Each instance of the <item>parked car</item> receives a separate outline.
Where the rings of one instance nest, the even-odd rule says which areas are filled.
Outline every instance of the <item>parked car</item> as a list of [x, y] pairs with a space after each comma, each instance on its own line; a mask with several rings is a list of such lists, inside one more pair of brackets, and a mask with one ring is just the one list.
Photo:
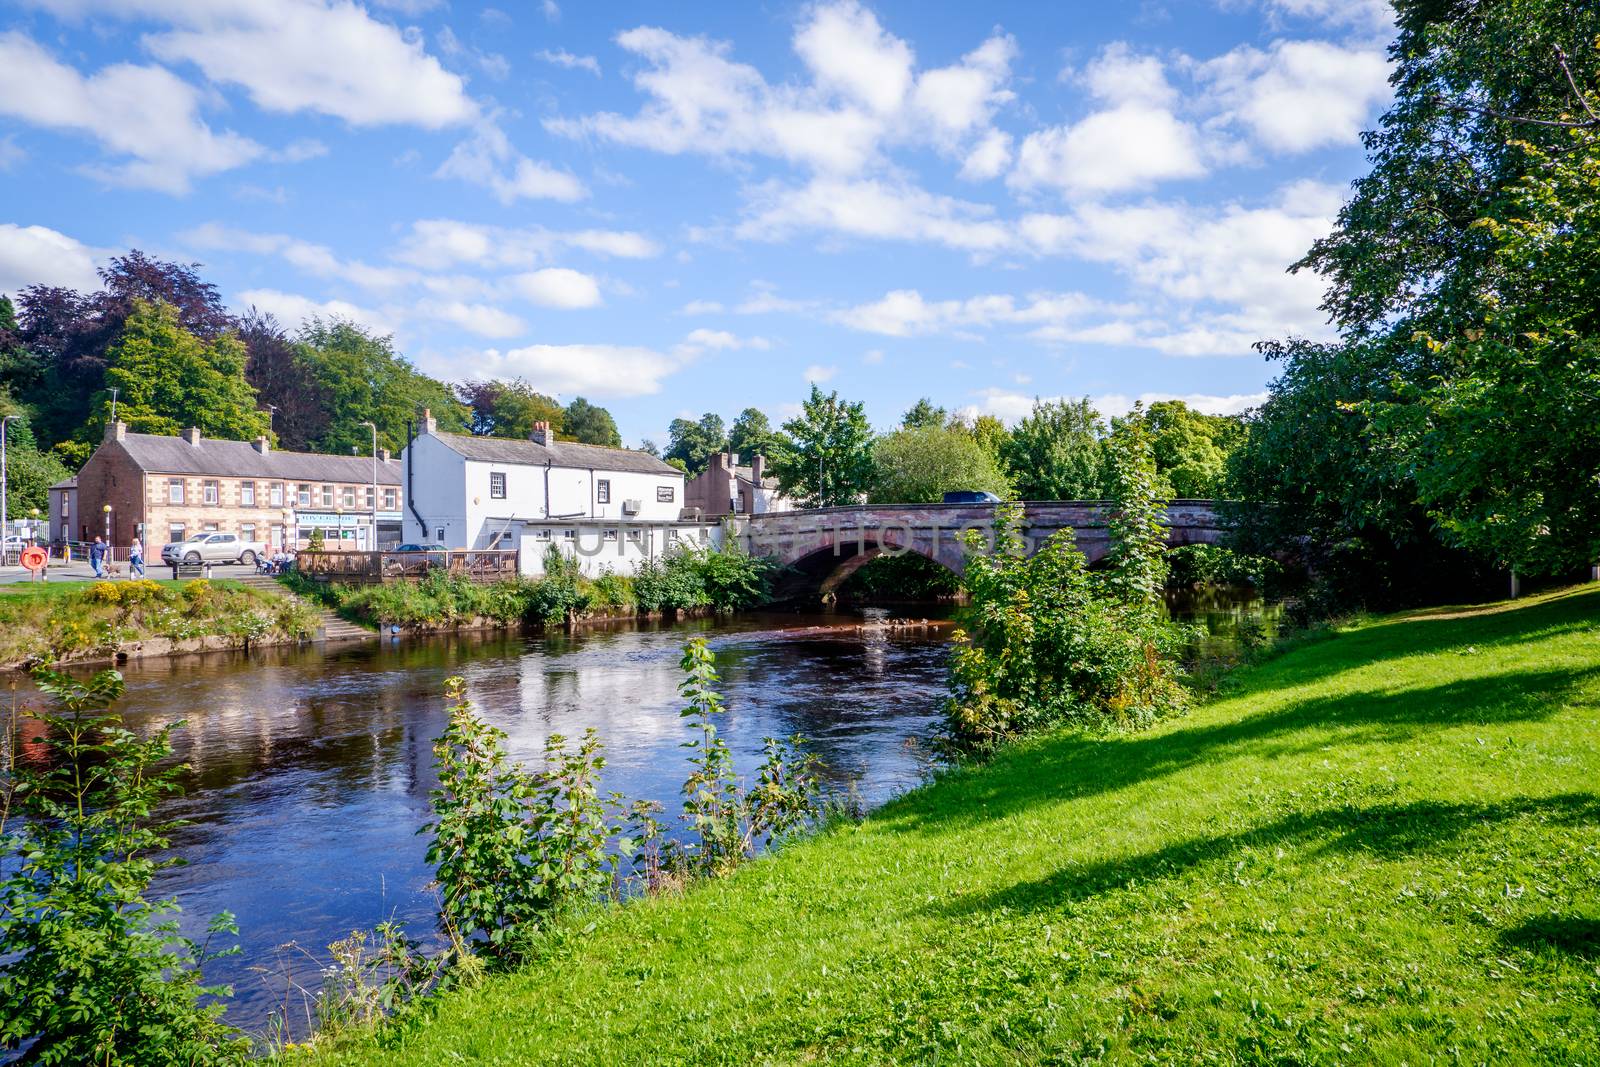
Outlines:
[[161, 558], [164, 563], [238, 563], [254, 567], [258, 559], [267, 553], [265, 542], [245, 541], [230, 533], [212, 532], [198, 534], [183, 541], [169, 543], [162, 547]]
[[1002, 502], [1000, 497], [988, 491], [951, 491], [943, 494], [943, 502], [949, 504], [997, 504]]
[[442, 552], [447, 551], [446, 547], [442, 544], [419, 544], [407, 543], [398, 545], [396, 551], [401, 552]]

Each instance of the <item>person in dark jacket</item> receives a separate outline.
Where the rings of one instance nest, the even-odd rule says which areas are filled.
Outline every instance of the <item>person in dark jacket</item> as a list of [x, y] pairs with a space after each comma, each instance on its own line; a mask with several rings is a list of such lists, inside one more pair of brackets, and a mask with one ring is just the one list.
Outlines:
[[89, 550], [89, 559], [94, 576], [98, 578], [105, 578], [104, 565], [108, 547], [101, 536], [97, 535]]

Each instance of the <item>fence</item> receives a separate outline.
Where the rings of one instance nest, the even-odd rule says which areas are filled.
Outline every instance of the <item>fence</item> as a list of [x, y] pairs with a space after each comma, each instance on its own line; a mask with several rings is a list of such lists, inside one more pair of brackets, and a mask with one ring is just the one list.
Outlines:
[[352, 583], [372, 583], [418, 580], [432, 571], [439, 570], [477, 582], [488, 583], [518, 576], [518, 550], [446, 550], [394, 552], [378, 551], [301, 551], [296, 554], [295, 569], [313, 580]]

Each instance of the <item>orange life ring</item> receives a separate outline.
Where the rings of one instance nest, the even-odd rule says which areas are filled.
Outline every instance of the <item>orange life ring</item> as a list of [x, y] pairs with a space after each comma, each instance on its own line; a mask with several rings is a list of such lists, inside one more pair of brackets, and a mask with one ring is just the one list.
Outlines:
[[20, 562], [22, 566], [31, 571], [39, 571], [45, 568], [48, 562], [48, 552], [35, 544], [23, 550], [20, 556]]

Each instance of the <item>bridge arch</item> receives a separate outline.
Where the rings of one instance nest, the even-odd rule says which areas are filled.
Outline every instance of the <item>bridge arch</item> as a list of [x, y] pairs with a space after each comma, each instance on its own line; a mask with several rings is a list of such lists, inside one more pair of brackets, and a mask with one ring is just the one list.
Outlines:
[[892, 531], [863, 531], [860, 537], [818, 546], [787, 561], [793, 593], [819, 593], [825, 598], [830, 597], [857, 571], [874, 559], [886, 556], [916, 555], [940, 565], [959, 577], [964, 572], [966, 557], [957, 543], [951, 542], [949, 551], [945, 551], [925, 540], [919, 545], [916, 537], [903, 537]]

